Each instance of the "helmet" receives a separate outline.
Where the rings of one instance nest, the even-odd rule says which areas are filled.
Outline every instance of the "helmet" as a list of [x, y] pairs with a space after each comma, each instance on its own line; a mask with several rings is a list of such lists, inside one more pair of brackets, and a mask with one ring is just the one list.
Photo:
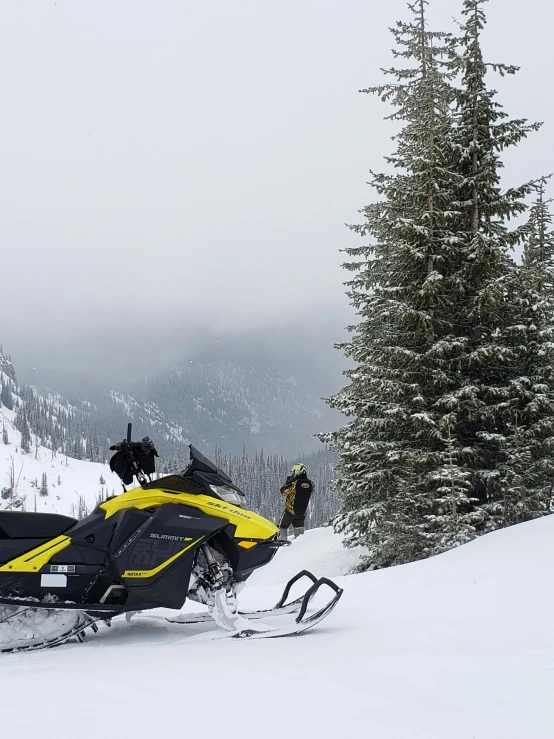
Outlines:
[[298, 477], [303, 475], [307, 475], [307, 471], [304, 465], [305, 464], [297, 464], [292, 467], [291, 472], [291, 476], [294, 477]]

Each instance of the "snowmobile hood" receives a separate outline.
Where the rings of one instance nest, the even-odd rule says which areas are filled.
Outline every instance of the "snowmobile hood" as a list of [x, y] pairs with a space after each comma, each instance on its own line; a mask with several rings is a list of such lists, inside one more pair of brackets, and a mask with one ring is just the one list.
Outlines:
[[247, 539], [264, 540], [272, 538], [278, 532], [278, 528], [272, 523], [258, 514], [207, 495], [199, 494], [169, 492], [162, 489], [137, 487], [105, 502], [98, 507], [105, 511], [106, 519], [122, 510], [130, 508], [144, 509], [152, 507], [157, 507], [167, 503], [186, 505], [200, 510], [207, 515], [225, 519], [236, 528], [235, 537]]

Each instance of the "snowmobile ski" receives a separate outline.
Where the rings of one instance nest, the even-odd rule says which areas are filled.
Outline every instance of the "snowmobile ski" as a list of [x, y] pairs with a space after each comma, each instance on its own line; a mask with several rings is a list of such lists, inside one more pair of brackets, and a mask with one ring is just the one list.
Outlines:
[[[255, 620], [267, 618], [273, 618], [298, 612], [300, 609], [304, 600], [305, 594], [290, 602], [286, 603], [288, 597], [291, 589], [294, 584], [304, 577], [308, 577], [314, 585], [318, 580], [310, 571], [304, 570], [293, 577], [287, 584], [280, 599], [273, 608], [254, 611], [238, 611], [239, 616], [249, 620]], [[189, 625], [214, 621], [209, 611], [196, 613], [186, 613], [180, 614], [174, 618], [167, 618], [168, 623]], [[315, 594], [314, 590], [311, 597]]]
[[[316, 581], [304, 595], [299, 613], [295, 620], [281, 626], [273, 626], [262, 624], [245, 625], [233, 631], [222, 631], [197, 634], [190, 637], [184, 641], [196, 641], [230, 639], [251, 639], [276, 638], [295, 635], [305, 632], [320, 623], [331, 613], [343, 594], [343, 590], [332, 581], [324, 577]], [[320, 588], [325, 585], [329, 587], [336, 593], [323, 607], [313, 614], [306, 616], [306, 611], [310, 601]]]

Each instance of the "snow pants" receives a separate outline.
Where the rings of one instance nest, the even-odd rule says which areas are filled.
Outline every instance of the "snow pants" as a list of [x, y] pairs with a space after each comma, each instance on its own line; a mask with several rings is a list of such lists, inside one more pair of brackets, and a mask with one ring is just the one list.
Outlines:
[[294, 528], [304, 527], [307, 510], [302, 513], [292, 513], [287, 510], [285, 510], [279, 524], [279, 528], [286, 529], [290, 528], [291, 523]]

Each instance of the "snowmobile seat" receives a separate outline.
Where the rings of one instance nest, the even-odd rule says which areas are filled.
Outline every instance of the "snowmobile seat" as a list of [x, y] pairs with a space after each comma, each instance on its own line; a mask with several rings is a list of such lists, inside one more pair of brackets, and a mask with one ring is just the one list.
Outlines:
[[57, 514], [24, 512], [0, 511], [0, 539], [47, 539], [54, 538], [62, 534], [77, 523], [77, 519]]

